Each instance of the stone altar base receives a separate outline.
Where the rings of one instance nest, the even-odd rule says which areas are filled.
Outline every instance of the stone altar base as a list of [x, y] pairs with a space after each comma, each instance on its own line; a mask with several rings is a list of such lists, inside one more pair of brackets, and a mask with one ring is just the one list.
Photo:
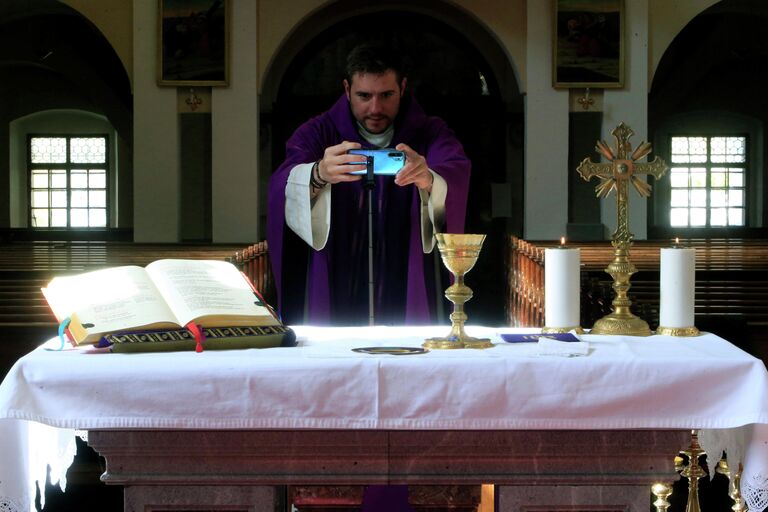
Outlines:
[[650, 487], [653, 482], [678, 479], [672, 458], [691, 441], [689, 430], [531, 431], [422, 431], [310, 430], [300, 431], [98, 430], [89, 432], [89, 445], [107, 459], [103, 482], [125, 486], [125, 512], [147, 512], [170, 510], [276, 511], [285, 506], [274, 490], [275, 485], [357, 486], [368, 484], [457, 485], [497, 484], [498, 512], [561, 511], [648, 512], [651, 501]]

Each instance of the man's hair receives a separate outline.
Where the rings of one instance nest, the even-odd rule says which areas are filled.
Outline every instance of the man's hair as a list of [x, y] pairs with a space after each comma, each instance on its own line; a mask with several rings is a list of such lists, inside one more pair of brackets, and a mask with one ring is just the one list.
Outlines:
[[405, 74], [403, 66], [403, 62], [397, 52], [390, 48], [380, 43], [364, 43], [354, 48], [348, 55], [346, 69], [346, 78], [351, 84], [353, 75], [356, 73], [366, 74], [364, 73], [382, 74], [390, 70], [395, 72], [397, 82], [399, 85]]

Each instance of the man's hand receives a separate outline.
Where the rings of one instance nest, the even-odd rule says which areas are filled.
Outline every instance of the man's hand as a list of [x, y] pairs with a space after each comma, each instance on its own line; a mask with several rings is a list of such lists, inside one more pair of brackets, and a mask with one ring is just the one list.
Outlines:
[[400, 186], [405, 186], [411, 184], [415, 184], [420, 190], [431, 191], [432, 183], [434, 178], [427, 165], [426, 159], [404, 143], [399, 143], [395, 149], [405, 152], [406, 158], [406, 162], [403, 168], [399, 171], [395, 177], [395, 183]]
[[346, 154], [351, 149], [359, 149], [361, 145], [355, 142], [344, 141], [340, 144], [326, 148], [323, 157], [319, 162], [317, 171], [321, 180], [333, 184], [341, 182], [349, 182], [361, 180], [363, 175], [357, 175], [349, 174], [350, 172], [366, 170], [366, 165], [350, 165], [351, 162], [360, 162], [360, 156]]

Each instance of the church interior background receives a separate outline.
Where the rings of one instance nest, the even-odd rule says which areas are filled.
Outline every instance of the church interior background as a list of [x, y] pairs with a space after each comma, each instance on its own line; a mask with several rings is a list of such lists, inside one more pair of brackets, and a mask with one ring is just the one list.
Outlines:
[[[768, 105], [764, 91], [768, 76], [768, 4], [762, 0], [625, 0], [625, 77], [623, 88], [589, 90], [594, 102], [587, 110], [576, 101], [588, 94], [584, 88], [565, 89], [552, 87], [553, 3], [547, 0], [441, 0], [368, 2], [303, 0], [287, 4], [274, 0], [230, 0], [230, 75], [227, 87], [157, 85], [157, 3], [153, 0], [5, 0], [0, 3], [0, 225], [0, 242], [95, 240], [168, 244], [251, 244], [264, 238], [267, 180], [282, 159], [284, 140], [300, 122], [328, 107], [340, 95], [340, 64], [348, 49], [367, 36], [384, 34], [405, 50], [413, 65], [410, 88], [428, 112], [445, 118], [461, 140], [473, 164], [466, 231], [489, 234], [479, 262], [467, 280], [475, 295], [467, 310], [472, 321], [489, 325], [506, 324], [506, 248], [511, 235], [531, 240], [607, 240], [615, 227], [613, 203], [594, 198], [594, 183], [583, 182], [574, 171], [579, 161], [593, 153], [596, 139], [612, 141], [609, 131], [622, 120], [634, 128], [636, 139], [653, 142], [654, 153], [671, 162], [671, 136], [735, 136], [746, 140], [743, 221], [740, 226], [670, 226], [671, 185], [668, 179], [655, 183], [651, 199], [630, 198], [631, 228], [637, 239], [704, 238], [765, 239], [768, 220], [766, 166]], [[104, 134], [107, 141], [106, 223], [93, 229], [58, 229], [31, 224], [28, 137], [34, 135]], [[20, 345], [0, 350], [2, 372], [48, 331], [7, 321], [9, 332], [27, 333]], [[753, 338], [747, 349], [765, 358], [764, 339]], [[727, 333], [742, 327], [725, 320], [720, 327]]]

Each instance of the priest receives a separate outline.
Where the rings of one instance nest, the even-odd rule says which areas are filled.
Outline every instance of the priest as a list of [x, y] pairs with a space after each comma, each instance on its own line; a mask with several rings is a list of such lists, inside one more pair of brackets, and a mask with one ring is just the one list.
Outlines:
[[[278, 307], [285, 322], [345, 325], [366, 324], [370, 322], [372, 288], [373, 316], [377, 324], [422, 324], [436, 321], [436, 303], [443, 290], [435, 271], [434, 232], [463, 233], [471, 164], [454, 134], [443, 120], [426, 114], [407, 90], [407, 80], [397, 54], [383, 45], [367, 44], [356, 47], [348, 56], [344, 92], [330, 110], [302, 124], [286, 142], [286, 159], [270, 178], [267, 235], [278, 297]], [[396, 176], [378, 176], [368, 185], [362, 175], [350, 173], [366, 170], [359, 157], [347, 153], [354, 148], [393, 148], [405, 152], [406, 163]], [[372, 227], [372, 251], [369, 247], [369, 222]]]

